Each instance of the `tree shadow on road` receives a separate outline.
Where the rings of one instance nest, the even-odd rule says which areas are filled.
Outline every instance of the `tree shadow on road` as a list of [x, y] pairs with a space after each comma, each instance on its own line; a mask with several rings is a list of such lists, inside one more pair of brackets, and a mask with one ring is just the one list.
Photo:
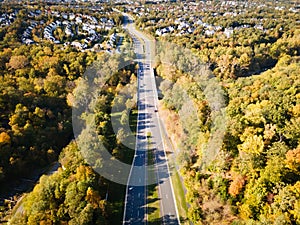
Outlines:
[[176, 216], [172, 216], [166, 215], [164, 216], [151, 221], [147, 221], [147, 224], [150, 225], [161, 225], [164, 221], [164, 224], [173, 225], [179, 225], [178, 220], [174, 217]]

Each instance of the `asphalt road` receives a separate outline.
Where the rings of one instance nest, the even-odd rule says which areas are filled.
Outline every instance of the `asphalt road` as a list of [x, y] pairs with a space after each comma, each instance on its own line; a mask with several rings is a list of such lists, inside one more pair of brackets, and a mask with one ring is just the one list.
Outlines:
[[[172, 224], [179, 224], [178, 214], [172, 185], [170, 177], [170, 173], [162, 139], [158, 110], [157, 106], [158, 100], [154, 74], [151, 65], [152, 52], [151, 51], [151, 40], [142, 33], [136, 30], [132, 23], [128, 23], [126, 27], [133, 38], [135, 51], [139, 65], [138, 74], [138, 120], [136, 146], [136, 152], [133, 161], [133, 166], [130, 173], [126, 192], [123, 224], [147, 224], [147, 184], [148, 180], [147, 161], [149, 147], [150, 145], [154, 153], [156, 182], [157, 182], [160, 202], [160, 215], [162, 223], [167, 225]], [[151, 137], [149, 140], [146, 136], [151, 133]], [[150, 139], [151, 145], [148, 144]], [[130, 20], [127, 16], [129, 22]]]

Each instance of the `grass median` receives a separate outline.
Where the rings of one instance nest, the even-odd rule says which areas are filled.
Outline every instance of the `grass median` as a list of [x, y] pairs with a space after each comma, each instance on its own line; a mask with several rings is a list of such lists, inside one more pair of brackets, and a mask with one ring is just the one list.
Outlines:
[[[108, 197], [109, 201], [111, 204], [112, 215], [113, 215], [110, 219], [109, 217], [110, 224], [122, 224], [123, 219], [124, 203], [125, 196], [126, 192], [126, 186], [121, 184], [113, 183], [115, 182], [107, 181], [109, 182]], [[137, 118], [138, 114], [138, 110], [135, 110], [135, 109], [130, 111], [129, 118], [129, 124], [131, 132], [136, 136]], [[131, 164], [134, 156], [134, 150], [128, 148], [122, 144], [121, 148], [123, 153], [124, 153], [123, 162], [130, 164]], [[121, 112], [118, 112], [111, 115], [111, 116], [114, 121], [120, 121], [121, 117]]]
[[[160, 202], [158, 194], [158, 185], [156, 184], [152, 184], [147, 186], [147, 221], [149, 225], [159, 225], [161, 224], [160, 211]], [[155, 163], [154, 149], [152, 149], [151, 140], [151, 134], [149, 131], [147, 134], [148, 148], [147, 155], [147, 159], [148, 165], [154, 165]], [[149, 169], [148, 172], [148, 180], [156, 180], [156, 174], [154, 170]]]

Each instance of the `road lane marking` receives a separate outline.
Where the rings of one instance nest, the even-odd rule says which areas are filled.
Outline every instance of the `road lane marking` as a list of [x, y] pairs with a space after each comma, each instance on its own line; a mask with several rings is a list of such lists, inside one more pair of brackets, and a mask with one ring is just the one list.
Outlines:
[[[132, 24], [129, 24], [128, 28], [129, 26], [130, 33], [135, 35], [139, 38], [136, 40], [138, 43], [139, 44], [135, 47], [140, 47], [144, 42], [144, 44], [148, 51], [149, 51], [149, 47], [150, 41], [146, 38], [143, 36], [141, 36], [142, 34], [134, 30], [134, 32], [131, 31], [131, 29], [134, 29]], [[153, 72], [150, 68], [152, 67], [147, 69], [146, 67], [146, 73], [143, 75], [147, 76], [145, 80], [144, 78], [144, 82], [148, 82], [147, 83], [146, 87], [152, 84], [152, 88], [153, 90], [153, 79], [151, 75], [153, 74]], [[141, 110], [139, 108], [139, 112], [144, 112], [148, 113], [149, 108], [150, 107], [146, 105], [145, 109]], [[152, 96], [146, 98], [146, 91], [145, 93], [145, 104], [151, 100]], [[138, 85], [139, 89], [137, 90], [140, 92], [141, 90], [140, 85]], [[145, 88], [145, 91], [149, 89], [150, 91], [152, 89], [150, 88]], [[160, 186], [160, 185], [158, 185], [159, 190], [161, 193]], [[137, 142], [141, 142], [143, 140], [137, 140]], [[159, 173], [159, 170], [156, 170], [156, 173]], [[154, 97], [156, 93], [157, 96], [157, 92], [154, 92]], [[138, 98], [140, 97], [140, 93], [139, 93], [138, 94]], [[161, 138], [162, 138], [162, 134], [160, 133]], [[138, 216], [140, 212], [138, 210]], [[164, 224], [167, 221], [163, 221]], [[149, 54], [147, 51], [147, 55], [149, 55]], [[150, 62], [150, 67], [151, 65], [151, 60]], [[154, 113], [151, 113], [152, 117], [153, 116], [152, 114]], [[141, 182], [141, 179], [138, 180]], [[178, 208], [175, 205], [176, 209]], [[149, 120], [147, 119], [145, 118], [145, 120]], [[126, 210], [126, 206], [125, 204], [125, 208]], [[156, 101], [158, 100], [156, 99], [155, 99]], [[155, 156], [157, 156], [156, 153]], [[167, 169], [169, 169], [168, 166]], [[159, 127], [159, 122], [158, 125]], [[144, 131], [143, 134], [144, 136]], [[125, 214], [125, 209], [124, 212]], [[132, 220], [131, 218], [130, 221]], [[150, 75], [149, 73], [150, 71]], [[152, 120], [151, 122], [153, 122]], [[163, 150], [165, 150], [164, 148]], [[139, 79], [138, 80], [139, 82]], [[142, 96], [142, 93], [141, 94]], [[154, 102], [155, 104], [155, 101]], [[145, 180], [146, 182], [146, 179]], [[173, 189], [172, 190], [173, 192]], [[174, 199], [174, 196], [173, 197]], [[162, 205], [162, 202], [161, 203]]]

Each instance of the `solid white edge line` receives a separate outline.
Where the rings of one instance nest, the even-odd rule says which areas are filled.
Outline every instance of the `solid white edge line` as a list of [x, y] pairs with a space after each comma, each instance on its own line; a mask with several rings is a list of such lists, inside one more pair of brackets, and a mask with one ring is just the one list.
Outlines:
[[[162, 136], [161, 123], [160, 125], [161, 122], [159, 118], [159, 113], [157, 117], [158, 121], [158, 124], [160, 132], [160, 136], [162, 141], [164, 154], [166, 159], [167, 168], [170, 180], [171, 189], [172, 193], [172, 196], [174, 203], [176, 214], [176, 218], [178, 222], [179, 225], [180, 223], [180, 221], [178, 217], [179, 215], [177, 206], [177, 202], [175, 197], [172, 179], [168, 163], [168, 158], [165, 149], [165, 145]], [[153, 81], [155, 82], [155, 78], [153, 70], [151, 64], [151, 57], [150, 60], [150, 75], [153, 92], [155, 99], [156, 106], [157, 108], [158, 98], [157, 91], [155, 91]], [[128, 179], [127, 183], [125, 199], [125, 203], [123, 219], [123, 225], [125, 222], [125, 217], [127, 201], [128, 189], [128, 184], [131, 176], [132, 170], [134, 164], [135, 156], [134, 157], [132, 165]], [[139, 70], [138, 72], [138, 97], [139, 95]], [[138, 119], [139, 117], [139, 104], [138, 106]], [[137, 150], [137, 144], [136, 142], [136, 146], [135, 153]], [[158, 182], [158, 187], [160, 191], [159, 185], [160, 186]], [[137, 125], [137, 131], [138, 129], [138, 123]], [[141, 40], [138, 36], [137, 38]], [[145, 42], [146, 42], [143, 38], [142, 39]]]
[[[128, 185], [130, 181], [132, 172], [134, 165], [134, 164], [136, 157], [137, 149], [138, 135], [138, 131], [139, 123], [138, 125], [139, 113], [139, 87], [140, 89], [139, 84], [140, 83], [139, 81], [140, 73], [138, 69], [137, 76], [137, 98], [138, 112], [137, 119], [136, 136], [136, 141], [134, 157], [133, 158], [131, 167], [128, 178], [126, 186], [125, 200], [124, 203], [123, 221], [123, 225], [127, 222], [125, 221], [127, 205], [128, 191]], [[128, 23], [126, 28], [127, 30], [128, 28]]]
[[[160, 130], [160, 134], [163, 146], [164, 154], [165, 154], [167, 167], [170, 180], [172, 195], [172, 196], [174, 203], [176, 214], [176, 218], [178, 222], [179, 225], [180, 223], [179, 214], [177, 206], [177, 202], [175, 196], [173, 184], [172, 179], [172, 175], [171, 177], [169, 166], [169, 162], [165, 149], [164, 139], [162, 137], [161, 121], [160, 120], [159, 114], [157, 111], [157, 117], [159, 129]], [[156, 85], [155, 78], [153, 69], [151, 69], [151, 75], [152, 81], [153, 91], [155, 90], [154, 94], [155, 96], [156, 106], [158, 106], [158, 97], [156, 87], [155, 89]], [[152, 68], [151, 65], [150, 68]], [[154, 81], [155, 83], [155, 84], [153, 83]]]
[[[127, 205], [128, 191], [128, 184], [130, 180], [132, 172], [132, 168], [133, 169], [137, 151], [138, 137], [138, 131], [139, 123], [138, 125], [139, 119], [139, 112], [140, 114], [139, 104], [138, 104], [138, 115], [136, 132], [137, 138], [136, 136], [136, 141], [135, 152], [129, 175], [128, 178], [126, 188], [125, 200], [124, 204], [123, 221], [123, 225], [127, 222], [125, 220], [126, 214]], [[137, 75], [138, 75], [137, 80], [137, 87], [138, 91], [137, 96], [137, 103], [140, 103], [139, 102], [140, 96], [139, 90], [140, 88], [140, 80], [139, 82], [140, 74], [140, 70], [138, 70]], [[138, 37], [136, 34], [132, 33], [138, 40], [142, 43], [144, 40]], [[147, 191], [146, 185], [144, 185], [146, 194], [145, 197], [145, 204], [147, 201]], [[129, 33], [131, 33], [128, 28], [129, 27], [129, 23], [128, 22], [126, 29], [127, 29]], [[143, 63], [141, 59], [140, 62], [138, 60], [138, 63]], [[145, 221], [145, 224], [147, 224], [147, 221]], [[145, 183], [146, 181], [146, 176], [145, 178]], [[148, 215], [146, 213], [147, 217], [148, 219]], [[146, 99], [145, 97], [145, 101], [146, 103]], [[146, 203], [146, 207], [148, 207]], [[130, 17], [129, 15], [126, 16]], [[146, 211], [147, 213], [147, 208]], [[151, 77], [151, 74], [150, 75]], [[146, 94], [145, 95], [146, 97]]]
[[[159, 169], [158, 164], [157, 157], [156, 153], [154, 153], [155, 161], [156, 172], [157, 186], [160, 198], [162, 197], [161, 186], [160, 188], [159, 177]], [[153, 96], [154, 94], [153, 98], [155, 106], [153, 107], [157, 108], [155, 95], [152, 78], [152, 71], [151, 60], [151, 58], [149, 64], [151, 65], [149, 66], [150, 70], [150, 80], [152, 88]], [[164, 208], [163, 203], [160, 199], [159, 203], [160, 201], [160, 217], [162, 217], [162, 224], [167, 224], [165, 223], [164, 214]], [[149, 51], [151, 52], [151, 45]]]
[[[171, 189], [172, 193], [172, 196], [174, 203], [176, 215], [176, 218], [178, 222], [178, 224], [180, 224], [178, 208], [177, 207], [177, 202], [175, 197], [173, 184], [171, 174], [170, 176], [170, 171], [168, 163], [168, 158], [165, 149], [165, 145], [162, 137], [161, 126], [160, 124], [161, 122], [159, 118], [159, 114], [157, 113], [158, 124], [160, 132], [160, 136], [162, 141], [163, 147], [164, 152], [166, 160], [167, 168], [170, 180]], [[155, 83], [155, 79], [154, 72], [151, 65], [151, 57], [150, 59], [150, 70], [151, 76], [150, 76], [152, 83], [151, 81], [153, 92], [153, 96], [154, 94], [156, 106], [158, 106], [158, 96], [157, 91], [153, 91], [157, 89], [153, 87], [153, 80]], [[158, 184], [158, 188], [160, 186], [159, 182]], [[151, 42], [151, 40], [147, 40], [150, 42]], [[145, 40], [142, 41], [146, 42]], [[151, 45], [150, 48], [151, 50]]]
[[[146, 219], [144, 223], [147, 224], [148, 222], [148, 207], [147, 200], [148, 194], [146, 182], [148, 178], [147, 174], [148, 170], [147, 171], [148, 165], [147, 166], [148, 160], [148, 153], [147, 149], [148, 145], [148, 140], [146, 141], [145, 158], [145, 180], [144, 185], [145, 189], [144, 191], [145, 197], [144, 201], [145, 207]], [[146, 116], [148, 112], [147, 105], [146, 92], [144, 90], [145, 108], [145, 114]], [[143, 65], [143, 87], [145, 87], [145, 76], [144, 63], [142, 63]], [[147, 138], [147, 133], [145, 133], [146, 138]], [[145, 122], [145, 128], [147, 126]], [[146, 128], [145, 131], [146, 132], [147, 129]]]

